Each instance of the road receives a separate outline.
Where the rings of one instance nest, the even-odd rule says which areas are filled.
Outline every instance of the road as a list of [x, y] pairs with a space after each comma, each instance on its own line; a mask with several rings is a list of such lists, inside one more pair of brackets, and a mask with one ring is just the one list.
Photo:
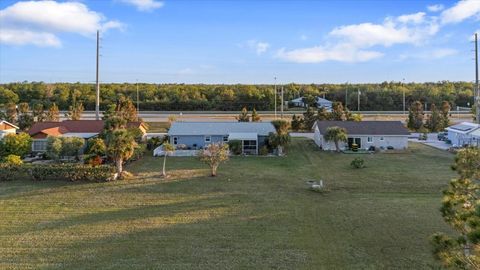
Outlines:
[[[169, 116], [174, 116], [179, 121], [235, 121], [235, 117], [240, 113], [229, 111], [230, 112], [218, 111], [189, 111], [185, 112], [175, 111], [147, 111], [145, 112], [140, 112], [139, 116], [146, 122], [167, 122]], [[387, 111], [383, 112], [379, 111], [362, 111], [359, 113], [363, 115], [363, 120], [369, 120], [378, 121], [382, 120], [397, 121], [405, 121], [407, 117], [402, 111]], [[461, 112], [458, 114], [455, 112], [452, 113], [451, 122], [456, 123], [464, 121], [471, 121], [471, 114], [467, 112]], [[274, 120], [275, 116], [273, 111], [263, 111], [259, 112], [262, 120]], [[293, 114], [301, 115], [304, 111], [288, 111], [284, 113], [284, 118], [290, 120]], [[82, 119], [95, 119], [95, 113], [92, 111], [87, 111], [83, 113]], [[280, 112], [277, 112], [277, 118], [281, 118]], [[64, 115], [65, 112], [61, 112], [60, 115]]]

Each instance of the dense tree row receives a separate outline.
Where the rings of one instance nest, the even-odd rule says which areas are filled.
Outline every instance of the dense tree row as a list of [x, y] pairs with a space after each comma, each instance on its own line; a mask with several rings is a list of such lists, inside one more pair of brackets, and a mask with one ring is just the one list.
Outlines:
[[[473, 84], [468, 82], [451, 82], [445, 81], [436, 83], [416, 83], [386, 82], [379, 84], [289, 84], [284, 86], [285, 100], [290, 100], [297, 97], [324, 95], [328, 99], [345, 103], [345, 95], [347, 95], [347, 108], [357, 111], [357, 98], [360, 91], [361, 110], [403, 110], [403, 93], [405, 92], [407, 107], [412, 103], [417, 100], [427, 104], [427, 110], [432, 103], [439, 104], [443, 101], [447, 101], [454, 107], [459, 106], [466, 107], [473, 104]], [[245, 107], [260, 110], [273, 110], [274, 98], [273, 85], [210, 85], [198, 84], [194, 85], [174, 84], [146, 84], [138, 83], [140, 106], [140, 110], [214, 110], [237, 111]], [[95, 88], [93, 84], [75, 83], [59, 83], [49, 84], [41, 82], [24, 82], [4, 84], [0, 85], [0, 104], [28, 102], [32, 108], [39, 102], [47, 108], [54, 103], [62, 110], [67, 110], [74, 104], [82, 103], [86, 110], [93, 110], [95, 106]], [[106, 109], [107, 105], [114, 104], [120, 95], [136, 100], [136, 84], [120, 83], [101, 84], [101, 104], [102, 110]]]

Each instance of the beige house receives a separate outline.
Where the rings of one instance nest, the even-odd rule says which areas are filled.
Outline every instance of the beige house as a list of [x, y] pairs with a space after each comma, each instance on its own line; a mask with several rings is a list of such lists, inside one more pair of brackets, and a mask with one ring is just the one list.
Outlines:
[[5, 135], [10, 134], [16, 134], [16, 132], [20, 128], [4, 120], [0, 120], [0, 139], [2, 139]]

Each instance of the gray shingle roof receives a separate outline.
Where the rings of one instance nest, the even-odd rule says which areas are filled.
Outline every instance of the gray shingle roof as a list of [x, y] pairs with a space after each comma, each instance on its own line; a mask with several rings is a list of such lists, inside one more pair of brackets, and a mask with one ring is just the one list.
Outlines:
[[319, 128], [321, 134], [325, 134], [326, 130], [330, 127], [336, 126], [347, 129], [347, 134], [358, 135], [410, 135], [410, 133], [404, 126], [400, 121], [362, 121], [358, 122], [352, 121], [317, 121], [316, 124]]
[[274, 126], [269, 122], [174, 122], [169, 130], [168, 134], [169, 136], [186, 135], [227, 135], [230, 133], [256, 133], [262, 136], [267, 136], [271, 132], [275, 132]]

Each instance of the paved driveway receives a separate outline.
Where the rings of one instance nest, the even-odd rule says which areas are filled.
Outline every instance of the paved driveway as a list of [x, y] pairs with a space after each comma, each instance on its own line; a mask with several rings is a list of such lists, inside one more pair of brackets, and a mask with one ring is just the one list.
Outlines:
[[308, 138], [313, 140], [314, 138], [314, 133], [307, 133], [295, 132], [291, 132], [289, 133], [291, 137]]
[[420, 135], [420, 133], [412, 133], [411, 137], [410, 135], [409, 141], [422, 143], [423, 144], [442, 150], [447, 150], [452, 146], [444, 141], [441, 141], [437, 139], [437, 133], [428, 133], [427, 136], [427, 140], [417, 140]]

